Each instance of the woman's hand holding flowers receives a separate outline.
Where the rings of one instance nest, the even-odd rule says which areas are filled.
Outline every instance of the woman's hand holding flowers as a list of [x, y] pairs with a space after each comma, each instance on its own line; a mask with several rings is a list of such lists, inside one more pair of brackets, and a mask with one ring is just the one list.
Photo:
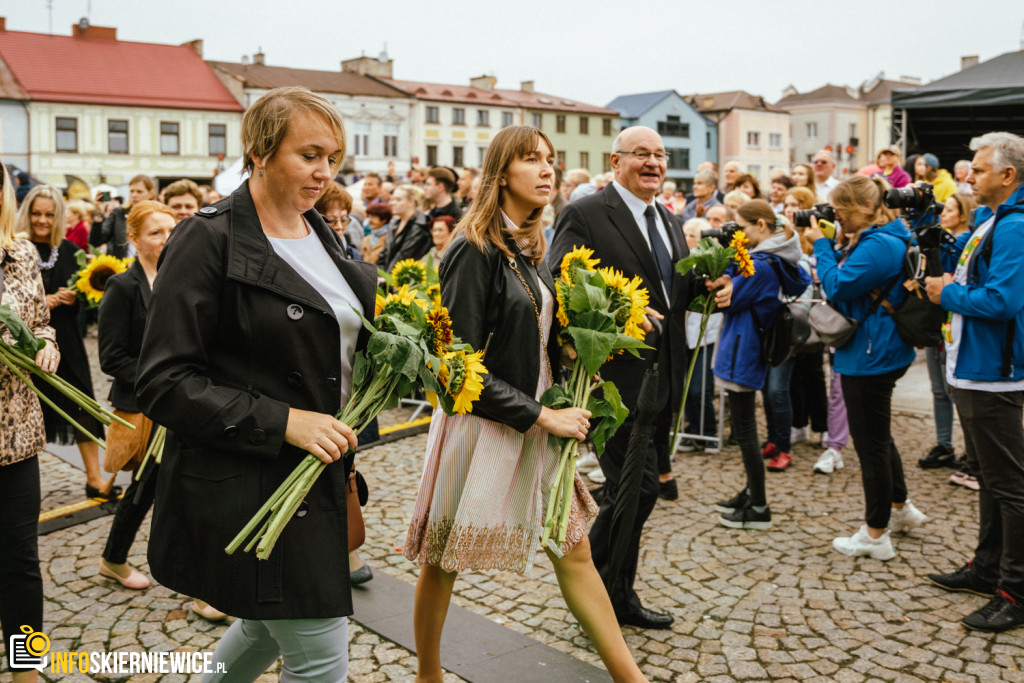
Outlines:
[[290, 408], [284, 439], [288, 443], [310, 453], [326, 464], [330, 464], [336, 461], [349, 450], [357, 448], [357, 438], [353, 429], [348, 425], [327, 414]]
[[542, 405], [541, 413], [537, 420], [538, 426], [556, 436], [566, 438], [572, 438], [582, 442], [586, 439], [589, 428], [589, 419], [592, 414], [589, 410], [573, 407], [561, 409], [552, 409]]

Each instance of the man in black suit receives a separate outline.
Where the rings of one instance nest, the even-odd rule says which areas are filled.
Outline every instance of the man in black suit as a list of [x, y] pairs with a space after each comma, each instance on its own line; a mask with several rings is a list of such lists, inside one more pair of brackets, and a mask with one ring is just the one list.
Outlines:
[[728, 276], [712, 283], [701, 283], [692, 275], [682, 276], [674, 272], [674, 263], [689, 254], [677, 218], [655, 200], [666, 171], [666, 152], [660, 135], [650, 128], [637, 126], [625, 129], [616, 138], [611, 156], [615, 180], [602, 191], [566, 205], [557, 222], [549, 259], [557, 278], [563, 256], [578, 245], [593, 249], [602, 266], [610, 266], [623, 272], [627, 277], [640, 276], [650, 295], [649, 316], [663, 321], [663, 330], [657, 351], [645, 351], [640, 360], [626, 353], [603, 366], [602, 377], [615, 383], [631, 413], [635, 410], [640, 386], [646, 369], [654, 359], [659, 363], [658, 413], [654, 438], [649, 442], [638, 512], [622, 568], [617, 576], [610, 576], [611, 518], [633, 422], [627, 420], [607, 446], [600, 462], [607, 481], [600, 511], [589, 536], [594, 560], [607, 588], [620, 623], [650, 628], [669, 628], [674, 617], [644, 608], [633, 587], [639, 556], [639, 544], [643, 525], [653, 509], [659, 493], [659, 470], [669, 471], [669, 436], [673, 407], [680, 399], [687, 363], [685, 312], [690, 301], [706, 288], [722, 287], [715, 297], [720, 306], [727, 306], [733, 289]]

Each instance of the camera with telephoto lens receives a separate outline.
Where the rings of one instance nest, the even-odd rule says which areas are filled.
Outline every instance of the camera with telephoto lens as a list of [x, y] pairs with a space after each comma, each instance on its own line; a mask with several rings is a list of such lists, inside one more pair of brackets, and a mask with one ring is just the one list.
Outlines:
[[916, 185], [910, 185], [900, 188], [892, 188], [886, 191], [883, 200], [886, 207], [892, 209], [902, 210], [910, 219], [932, 211], [942, 212], [942, 205], [935, 202], [933, 186], [927, 183]]
[[810, 226], [810, 219], [813, 215], [816, 221], [826, 221], [831, 223], [835, 223], [835, 213], [833, 207], [827, 203], [818, 203], [813, 208], [794, 211], [794, 221], [795, 227], [805, 228]]
[[717, 240], [723, 247], [727, 247], [731, 244], [734, 234], [738, 231], [742, 229], [739, 224], [733, 221], [725, 222], [720, 228], [714, 228], [706, 229], [701, 231], [701, 238], [710, 237]]

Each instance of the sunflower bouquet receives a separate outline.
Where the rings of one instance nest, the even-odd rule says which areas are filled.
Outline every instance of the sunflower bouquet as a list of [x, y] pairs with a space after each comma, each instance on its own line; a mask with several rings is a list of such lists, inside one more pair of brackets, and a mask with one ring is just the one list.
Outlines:
[[67, 284], [68, 289], [75, 291], [81, 300], [90, 308], [94, 308], [98, 306], [104, 294], [107, 282], [112, 276], [126, 271], [134, 261], [134, 258], [120, 259], [111, 255], [101, 254], [90, 259], [84, 250], [78, 250], [75, 255], [78, 268], [77, 272], [70, 277]]
[[[747, 278], [754, 274], [754, 263], [746, 247], [749, 241], [743, 230], [735, 230], [727, 248], [711, 237], [704, 237], [687, 257], [677, 262], [675, 268], [681, 274], [685, 275], [691, 271], [702, 281], [706, 278], [713, 281], [721, 277], [731, 264], [735, 264], [737, 273]], [[701, 314], [701, 324], [695, 349], [699, 349], [706, 332], [709, 318], [717, 309], [713, 291], [694, 297], [689, 306], [690, 310]], [[680, 428], [680, 421], [683, 417], [688, 393], [698, 353], [694, 352], [691, 356], [685, 380], [680, 407], [673, 423], [676, 432], [673, 436], [673, 444]]]
[[[378, 294], [373, 322], [362, 319], [370, 334], [366, 349], [355, 356], [349, 399], [336, 417], [359, 433], [382, 411], [396, 407], [400, 399], [419, 387], [437, 394], [439, 404], [447, 413], [468, 414], [483, 388], [482, 375], [488, 373], [481, 361], [483, 351], [476, 351], [454, 336], [447, 309], [432, 301], [424, 292], [403, 284], [390, 294]], [[224, 550], [231, 555], [244, 543], [247, 552], [255, 547], [258, 559], [267, 559], [288, 522], [327, 465], [311, 454], [307, 455]]]
[[95, 399], [85, 393], [56, 374], [39, 368], [34, 359], [37, 353], [45, 346], [45, 342], [32, 334], [31, 330], [8, 305], [1, 305], [0, 310], [0, 328], [5, 328], [15, 343], [10, 344], [0, 336], [0, 365], [4, 366], [29, 387], [39, 398], [84, 435], [102, 447], [106, 447], [103, 440], [92, 434], [65, 412], [35, 386], [29, 376], [31, 374], [45, 381], [106, 427], [115, 421], [131, 429], [135, 426], [118, 417], [98, 403]]
[[[601, 366], [615, 355], [628, 352], [638, 356], [638, 349], [651, 348], [643, 343], [644, 333], [641, 327], [649, 298], [638, 277], [629, 278], [613, 268], [601, 268], [591, 249], [576, 247], [562, 259], [560, 279], [556, 281], [557, 316], [567, 342], [571, 339], [576, 355], [568, 381], [550, 388], [540, 399], [545, 406], [556, 409], [571, 407], [585, 408], [592, 413], [590, 437], [599, 456], [606, 444], [628, 415], [615, 384], [596, 378]], [[548, 504], [541, 543], [557, 552], [565, 539], [574, 483], [579, 442], [574, 439], [564, 439], [561, 448], [557, 474], [548, 495]]]

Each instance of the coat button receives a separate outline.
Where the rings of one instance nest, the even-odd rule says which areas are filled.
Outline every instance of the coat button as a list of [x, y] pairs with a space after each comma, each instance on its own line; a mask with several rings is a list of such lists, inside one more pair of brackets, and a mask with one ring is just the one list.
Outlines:
[[304, 310], [301, 305], [297, 304], [292, 304], [287, 307], [287, 314], [290, 319], [294, 320], [298, 320], [302, 318], [304, 314]]
[[303, 385], [303, 378], [302, 374], [296, 371], [289, 374], [287, 378], [287, 381], [290, 386], [297, 388]]
[[228, 437], [232, 437], [236, 436], [239, 430], [238, 426], [234, 425], [228, 425], [223, 431], [224, 436]]
[[250, 442], [255, 445], [261, 445], [265, 443], [267, 439], [265, 431], [258, 428], [253, 430], [249, 438]]
[[308, 514], [309, 506], [308, 502], [306, 500], [302, 500], [295, 513], [295, 517], [299, 518], [303, 518]]

